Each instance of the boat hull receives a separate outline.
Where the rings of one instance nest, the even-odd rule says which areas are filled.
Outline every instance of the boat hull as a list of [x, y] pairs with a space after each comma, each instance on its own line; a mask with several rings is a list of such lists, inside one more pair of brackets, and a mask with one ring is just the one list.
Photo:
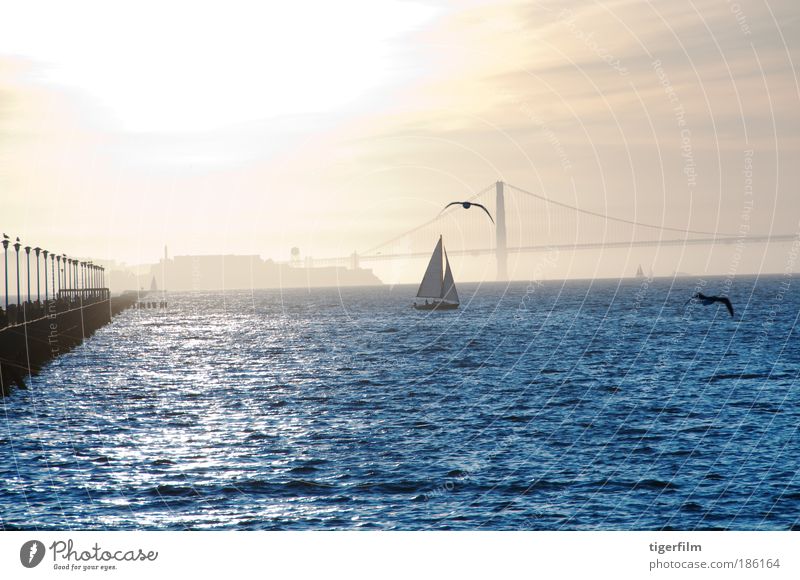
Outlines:
[[412, 308], [419, 310], [454, 310], [458, 308], [460, 304], [456, 303], [436, 302], [438, 303], [424, 304], [414, 304]]

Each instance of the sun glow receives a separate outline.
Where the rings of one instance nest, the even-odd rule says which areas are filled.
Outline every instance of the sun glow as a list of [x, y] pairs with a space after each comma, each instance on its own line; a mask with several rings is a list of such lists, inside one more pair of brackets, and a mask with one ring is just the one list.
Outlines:
[[89, 97], [123, 129], [131, 131], [200, 131], [282, 116], [328, 113], [353, 104], [402, 80], [409, 64], [395, 39], [424, 25], [436, 12], [425, 5], [391, 1], [365, 2], [351, 0], [337, 3], [319, 2], [266, 3], [227, 2], [214, 4], [146, 2], [124, 4], [103, 2], [51, 3], [44, 9], [38, 4], [19, 3], [9, 8], [0, 31], [4, 50], [49, 65], [41, 81], [73, 89]]

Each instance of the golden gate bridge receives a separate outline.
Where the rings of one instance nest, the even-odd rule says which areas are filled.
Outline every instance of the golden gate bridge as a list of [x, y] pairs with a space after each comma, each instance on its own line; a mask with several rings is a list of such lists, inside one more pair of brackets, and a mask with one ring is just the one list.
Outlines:
[[433, 243], [443, 231], [447, 231], [448, 253], [452, 256], [463, 255], [470, 256], [495, 255], [498, 280], [506, 280], [508, 276], [508, 259], [510, 254], [556, 250], [571, 250], [673, 246], [768, 243], [791, 241], [797, 237], [793, 234], [753, 235], [745, 228], [736, 233], [713, 231], [645, 222], [581, 208], [498, 180], [467, 199], [488, 207], [495, 219], [494, 226], [481, 210], [464, 211], [460, 206], [453, 206], [430, 220], [364, 251], [340, 257], [313, 259], [313, 266], [347, 265], [358, 268], [360, 263], [429, 257]]

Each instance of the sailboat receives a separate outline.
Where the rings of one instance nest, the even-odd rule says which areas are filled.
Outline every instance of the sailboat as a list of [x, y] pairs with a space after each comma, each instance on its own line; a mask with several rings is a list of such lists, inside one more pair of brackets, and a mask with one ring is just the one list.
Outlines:
[[[420, 310], [448, 310], [457, 309], [459, 305], [459, 299], [446, 251], [443, 246], [442, 235], [439, 240], [434, 250], [417, 293], [416, 297], [425, 299], [425, 304], [414, 303], [413, 308]], [[428, 299], [432, 299], [434, 301], [429, 304]]]
[[643, 278], [644, 276], [644, 274], [642, 269], [641, 264], [639, 264], [635, 277], [638, 278]]

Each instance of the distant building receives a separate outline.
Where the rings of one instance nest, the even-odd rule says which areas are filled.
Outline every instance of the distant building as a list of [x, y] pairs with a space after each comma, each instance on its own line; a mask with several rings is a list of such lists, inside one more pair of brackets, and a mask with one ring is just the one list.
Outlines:
[[153, 278], [157, 276], [162, 278], [162, 286], [172, 291], [203, 291], [266, 288], [322, 287], [380, 285], [381, 281], [369, 269], [337, 267], [301, 267], [297, 264], [279, 264], [271, 260], [264, 260], [256, 255], [202, 255], [198, 256], [176, 256], [151, 266], [150, 273]]

